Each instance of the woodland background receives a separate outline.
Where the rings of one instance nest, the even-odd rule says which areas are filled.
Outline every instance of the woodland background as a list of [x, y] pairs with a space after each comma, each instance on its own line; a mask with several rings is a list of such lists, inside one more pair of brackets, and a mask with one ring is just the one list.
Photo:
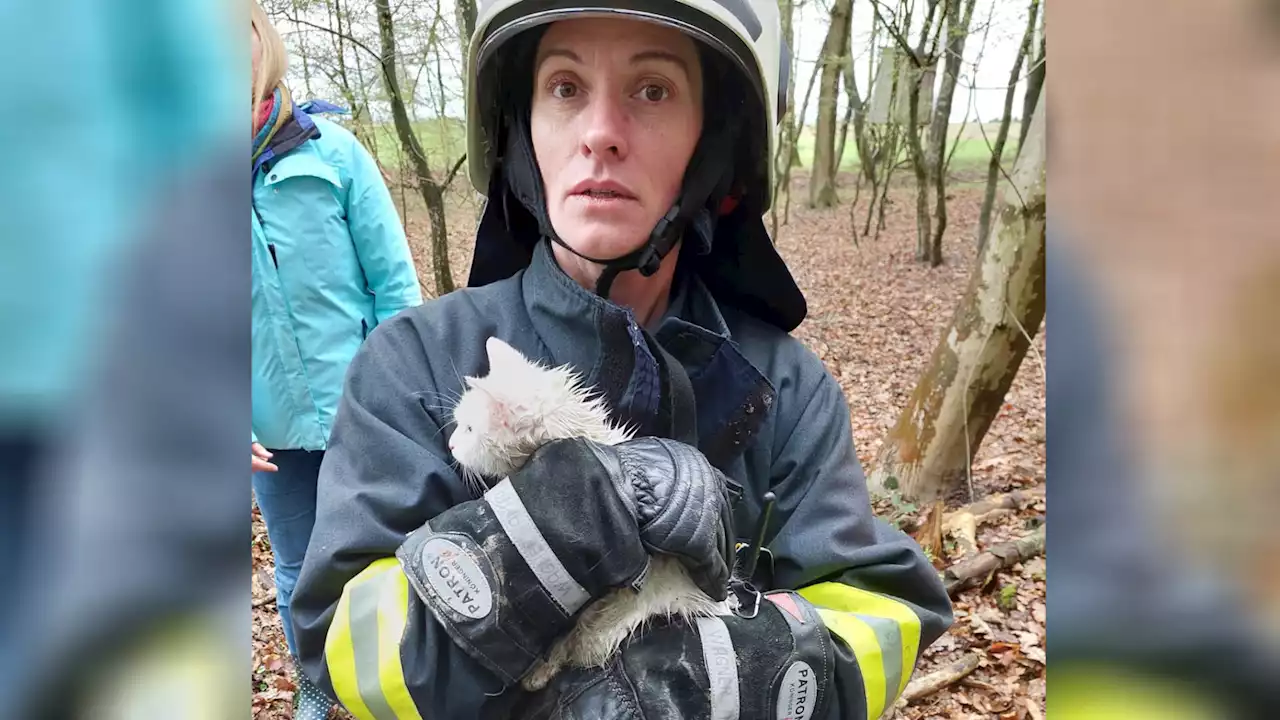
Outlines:
[[[776, 165], [782, 179], [767, 224], [811, 305], [808, 319], [796, 332], [838, 379], [850, 403], [854, 438], [880, 514], [920, 540], [952, 591], [957, 615], [953, 630], [926, 651], [896, 717], [1042, 718], [1045, 706], [1045, 221], [1045, 17], [1041, 0], [781, 0], [780, 8], [793, 56], [790, 111], [782, 120]], [[267, 8], [291, 49], [290, 86], [297, 98], [324, 98], [350, 110], [337, 117], [376, 155], [404, 219], [425, 297], [439, 296], [465, 283], [480, 200], [465, 178], [461, 72], [476, 12], [472, 0], [266, 0]], [[253, 512], [254, 718], [287, 718], [294, 685], [274, 603], [269, 541], [256, 508]]]

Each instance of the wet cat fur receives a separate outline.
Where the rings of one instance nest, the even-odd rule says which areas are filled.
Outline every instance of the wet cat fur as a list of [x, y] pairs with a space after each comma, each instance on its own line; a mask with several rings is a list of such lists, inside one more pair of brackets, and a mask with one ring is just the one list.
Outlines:
[[[611, 424], [607, 404], [566, 367], [550, 367], [530, 361], [500, 339], [490, 338], [486, 343], [490, 371], [485, 377], [464, 377], [467, 388], [454, 408], [454, 428], [449, 441], [450, 450], [476, 493], [488, 486], [481, 479], [500, 480], [521, 467], [540, 446], [553, 440], [581, 437], [610, 446], [632, 438], [631, 430]], [[631, 633], [654, 617], [677, 616], [689, 621], [700, 616], [727, 615], [730, 611], [729, 601], [715, 602], [696, 586], [677, 559], [655, 555], [640, 591], [622, 587], [585, 607], [573, 629], [561, 639], [521, 683], [528, 691], [541, 689], [565, 666], [602, 667]]]

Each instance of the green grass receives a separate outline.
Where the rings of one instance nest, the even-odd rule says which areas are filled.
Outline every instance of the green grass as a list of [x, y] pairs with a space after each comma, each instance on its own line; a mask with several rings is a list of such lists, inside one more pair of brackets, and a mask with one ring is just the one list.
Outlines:
[[[432, 170], [447, 170], [465, 150], [466, 140], [464, 122], [457, 118], [418, 120], [413, 124], [419, 141], [426, 151]], [[981, 128], [975, 123], [968, 123], [961, 132], [960, 124], [951, 124], [947, 153], [956, 145], [950, 168], [952, 173], [965, 174], [985, 170], [990, 160], [989, 142], [994, 142], [999, 123], [987, 123]], [[387, 123], [375, 126], [373, 147], [380, 162], [388, 168], [400, 167], [400, 144], [392, 124]], [[798, 149], [802, 167], [811, 167], [814, 140], [812, 127], [804, 127], [798, 140]], [[860, 166], [856, 150], [851, 137], [847, 142], [840, 166], [843, 171], [855, 172]], [[1010, 128], [1010, 137], [1004, 149], [1005, 160], [1010, 166], [1015, 158], [1017, 124]]]
[[[955, 148], [950, 167], [951, 173], [966, 173], [985, 170], [990, 161], [991, 153], [988, 143], [994, 144], [999, 123], [985, 123], [981, 128], [975, 123], [968, 123], [961, 134], [961, 125], [954, 123], [950, 126], [947, 148], [948, 155]], [[807, 126], [802, 129], [797, 142], [798, 153], [803, 167], [811, 167], [814, 142], [814, 127]], [[849, 137], [839, 166], [842, 171], [855, 172], [860, 164], [853, 138]], [[1010, 135], [1003, 152], [1005, 163], [1010, 165], [1015, 158], [1018, 126], [1015, 122], [1010, 129]], [[985, 130], [986, 140], [982, 137]]]
[[[413, 123], [415, 132], [428, 157], [430, 167], [434, 170], [446, 171], [465, 152], [466, 146], [465, 126], [462, 120], [455, 118], [419, 120]], [[382, 164], [389, 169], [401, 167], [401, 143], [391, 122], [374, 126], [373, 150]]]

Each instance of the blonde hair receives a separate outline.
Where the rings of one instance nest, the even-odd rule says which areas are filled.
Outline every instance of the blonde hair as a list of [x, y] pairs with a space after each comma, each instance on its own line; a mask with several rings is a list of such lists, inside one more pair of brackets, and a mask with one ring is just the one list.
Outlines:
[[252, 29], [258, 36], [260, 47], [260, 63], [252, 78], [251, 118], [256, 114], [258, 105], [263, 100], [283, 81], [288, 68], [288, 55], [283, 40], [258, 2], [250, 0]]

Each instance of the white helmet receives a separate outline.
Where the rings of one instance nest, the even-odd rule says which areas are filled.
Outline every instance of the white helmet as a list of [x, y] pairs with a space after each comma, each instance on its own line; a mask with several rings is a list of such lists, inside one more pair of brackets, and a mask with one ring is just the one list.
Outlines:
[[[534, 247], [545, 238], [588, 260], [604, 266], [595, 291], [606, 299], [617, 273], [633, 269], [646, 276], [656, 273], [663, 257], [683, 238], [682, 253], [715, 296], [789, 332], [807, 314], [804, 298], [768, 236], [761, 218], [772, 200], [776, 124], [786, 108], [788, 66], [776, 0], [481, 0], [475, 29], [469, 46], [467, 92], [468, 173], [474, 188], [488, 198], [477, 232], [469, 285], [473, 287], [504, 279], [529, 264]], [[538, 39], [550, 23], [567, 18], [618, 17], [664, 25], [680, 31], [695, 39], [704, 72], [703, 132], [685, 171], [680, 194], [641, 247], [621, 257], [602, 259], [585, 256], [559, 239], [549, 219], [528, 126], [532, 87], [532, 65]]]
[[531, 28], [572, 17], [614, 16], [646, 21], [675, 28], [730, 59], [754, 92], [764, 116], [754, 130], [759, 136], [749, 139], [752, 164], [760, 176], [741, 180], [760, 185], [746, 190], [761, 194], [761, 212], [767, 211], [772, 197], [775, 128], [787, 105], [788, 66], [776, 0], [481, 0], [467, 60], [467, 105], [468, 166], [471, 183], [482, 195], [489, 192], [492, 173], [499, 150], [497, 138], [500, 120], [492, 93], [500, 80], [492, 70], [500, 50], [511, 38]]

